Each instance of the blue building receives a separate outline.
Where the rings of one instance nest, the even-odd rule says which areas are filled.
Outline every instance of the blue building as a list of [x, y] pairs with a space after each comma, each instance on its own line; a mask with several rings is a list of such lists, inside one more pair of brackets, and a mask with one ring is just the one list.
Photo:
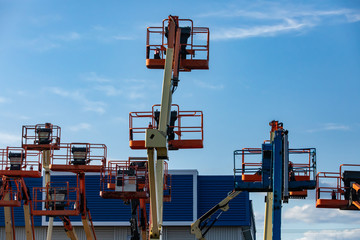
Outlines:
[[[233, 176], [199, 176], [197, 170], [173, 170], [168, 172], [172, 175], [172, 201], [164, 204], [164, 225], [162, 239], [180, 240], [195, 239], [190, 233], [190, 226], [195, 220], [206, 212], [212, 207], [226, 197], [228, 192], [232, 191], [233, 187]], [[88, 174], [86, 176], [86, 191], [88, 204], [93, 220], [98, 240], [112, 240], [117, 239], [125, 240], [129, 239], [130, 233], [129, 223], [130, 215], [130, 207], [124, 204], [121, 200], [113, 199], [103, 199], [99, 196], [100, 184], [100, 179], [99, 174]], [[207, 240], [218, 239], [226, 239], [228, 240], [237, 239], [255, 240], [255, 226], [252, 207], [248, 192], [243, 192], [236, 198], [230, 202], [230, 210], [223, 213], [221, 217], [209, 232], [206, 237]], [[43, 216], [34, 216], [34, 221], [36, 232], [36, 239], [46, 239], [46, 234], [48, 219]], [[24, 221], [22, 208], [15, 208], [15, 222], [17, 239], [25, 239]], [[75, 182], [76, 174], [52, 172], [52, 182]], [[54, 226], [53, 239], [67, 239], [63, 230], [61, 220], [54, 218]], [[80, 217], [71, 217], [72, 222], [79, 239], [86, 239], [82, 227]], [[26, 182], [31, 191], [33, 186], [43, 186], [43, 179], [26, 179]], [[4, 220], [3, 210], [0, 213], [0, 239], [5, 239]]]

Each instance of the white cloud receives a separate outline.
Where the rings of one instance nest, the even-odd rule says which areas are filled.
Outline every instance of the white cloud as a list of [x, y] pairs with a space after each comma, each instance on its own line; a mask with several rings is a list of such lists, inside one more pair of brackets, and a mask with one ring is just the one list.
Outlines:
[[104, 102], [100, 101], [94, 101], [87, 99], [85, 95], [79, 91], [78, 90], [74, 91], [67, 91], [63, 89], [56, 87], [51, 87], [53, 88], [48, 88], [46, 89], [53, 93], [63, 97], [69, 98], [77, 102], [82, 105], [83, 105], [83, 110], [86, 111], [90, 111], [102, 114], [106, 112], [105, 109], [106, 104]]
[[214, 90], [219, 90], [224, 89], [224, 85], [222, 84], [212, 84], [208, 82], [206, 82], [199, 80], [194, 80], [195, 84], [202, 88], [204, 88]]
[[[221, 10], [200, 15], [200, 17], [212, 18], [233, 19], [240, 18], [242, 26], [237, 28], [236, 21], [232, 20], [234, 27], [218, 27], [218, 30], [212, 30], [211, 38], [214, 40], [239, 39], [259, 36], [264, 37], [274, 36], [281, 34], [292, 32], [302, 32], [313, 27], [325, 24], [328, 22], [335, 22], [327, 20], [334, 20], [339, 23], [360, 21], [360, 9], [349, 9], [345, 8], [341, 9], [336, 9], [318, 10], [310, 6], [285, 4], [262, 2], [261, 4], [257, 3], [249, 4], [249, 6], [243, 6], [240, 10], [233, 6], [229, 9]], [[266, 20], [266, 24], [262, 23]]]
[[0, 103], [5, 103], [11, 101], [9, 99], [4, 97], [0, 97]]
[[88, 72], [90, 73], [82, 74], [82, 78], [86, 80], [87, 81], [101, 83], [105, 83], [112, 82], [112, 80], [98, 75], [97, 73], [93, 72]]
[[283, 216], [288, 222], [292, 222], [319, 223], [343, 223], [345, 224], [350, 222], [355, 224], [360, 222], [357, 211], [347, 211], [335, 209], [327, 209], [315, 208], [315, 204], [313, 205], [307, 204], [302, 206], [296, 206], [292, 208], [288, 209], [284, 212]]
[[123, 91], [114, 87], [115, 86], [109, 85], [98, 85], [100, 86], [96, 86], [95, 89], [103, 92], [108, 96], [116, 96], [122, 94]]
[[15, 144], [20, 144], [21, 142], [21, 136], [18, 135], [1, 132], [0, 133], [0, 144], [3, 145], [7, 146]]
[[285, 19], [285, 22], [280, 24], [274, 25], [268, 25], [258, 26], [247, 28], [230, 28], [232, 29], [227, 28], [221, 29], [216, 32], [212, 34], [211, 39], [215, 40], [230, 39], [238, 39], [251, 37], [262, 36], [273, 36], [291, 31], [298, 31], [306, 27], [313, 25], [312, 23], [308, 22], [298, 22], [292, 19]]
[[89, 130], [91, 128], [91, 124], [87, 123], [80, 123], [80, 124], [69, 127], [70, 130], [76, 132], [82, 130]]
[[82, 37], [81, 36], [79, 33], [75, 32], [68, 32], [70, 33], [66, 33], [61, 35], [54, 36], [54, 38], [59, 40], [68, 42], [69, 41], [73, 41], [78, 40]]
[[345, 125], [341, 124], [333, 123], [325, 123], [320, 127], [316, 129], [310, 129], [306, 131], [311, 133], [313, 132], [326, 131], [346, 131], [350, 130], [350, 126]]
[[350, 240], [358, 240], [359, 238], [360, 233], [360, 229], [347, 229], [343, 230], [331, 230], [311, 231], [305, 232], [303, 237], [296, 240], [317, 240], [321, 239], [332, 240], [339, 240], [343, 239]]

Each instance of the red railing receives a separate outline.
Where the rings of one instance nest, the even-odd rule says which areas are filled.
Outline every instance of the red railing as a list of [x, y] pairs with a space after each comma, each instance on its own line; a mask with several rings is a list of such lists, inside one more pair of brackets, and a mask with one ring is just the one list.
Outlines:
[[60, 146], [61, 130], [60, 126], [50, 124], [49, 122], [44, 124], [30, 125], [26, 125], [22, 127], [22, 147], [26, 147], [27, 149], [38, 150], [49, 150], [51, 147], [56, 149]]
[[52, 150], [51, 155], [51, 163], [50, 169], [54, 171], [87, 171], [100, 172], [101, 168], [106, 166], [107, 147], [103, 144], [77, 143], [61, 143], [59, 149], [60, 150]]
[[80, 214], [80, 195], [79, 186], [73, 187], [69, 187], [69, 182], [61, 183], [54, 183], [50, 182], [46, 187], [33, 187], [33, 215], [52, 216], [75, 216]]
[[[208, 69], [209, 53], [209, 28], [203, 27], [193, 27], [193, 21], [189, 19], [178, 19], [179, 27], [190, 27], [188, 42], [182, 42], [179, 47], [186, 50], [186, 55], [190, 57], [187, 59], [182, 59], [180, 63], [180, 71], [188, 71], [192, 69]], [[168, 24], [169, 19], [164, 19], [161, 27], [148, 27], [147, 30], [146, 51], [147, 68], [163, 68], [166, 51], [168, 44], [166, 34], [166, 29]]]
[[41, 163], [41, 159], [42, 153], [38, 151], [34, 150], [29, 150], [25, 148], [17, 147], [8, 147], [5, 149], [0, 149], [0, 175], [19, 177], [41, 177], [41, 170], [42, 166]]
[[1, 180], [2, 184], [0, 188], [0, 206], [3, 207], [7, 206], [8, 207], [19, 207], [21, 206], [22, 196], [22, 181], [18, 178], [8, 178], [3, 176]]
[[[185, 148], [203, 148], [203, 115], [202, 111], [180, 111], [179, 106], [173, 103], [172, 108], [172, 112], [176, 110], [177, 119], [174, 124], [169, 126], [169, 128], [173, 134], [173, 139], [169, 138], [169, 148], [173, 147], [174, 149]], [[159, 112], [160, 105], [153, 105], [151, 112], [130, 112], [129, 117], [129, 135], [130, 147], [133, 149], [145, 149], [145, 130], [149, 128], [156, 129], [158, 125], [156, 116]]]

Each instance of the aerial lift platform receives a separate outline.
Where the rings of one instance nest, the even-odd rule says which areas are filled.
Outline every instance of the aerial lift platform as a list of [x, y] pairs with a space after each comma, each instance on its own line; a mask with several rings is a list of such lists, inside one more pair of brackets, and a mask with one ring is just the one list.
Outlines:
[[69, 172], [75, 173], [77, 178], [76, 186], [69, 185], [69, 182], [60, 183], [50, 182], [44, 186], [46, 187], [34, 188], [33, 192], [34, 204], [34, 215], [49, 216], [58, 216], [63, 222], [66, 233], [69, 238], [73, 240], [77, 240], [78, 238], [68, 216], [81, 215], [82, 221], [87, 240], [96, 240], [94, 228], [89, 210], [87, 206], [85, 183], [85, 173], [90, 172], [100, 172], [106, 165], [107, 147], [103, 144], [77, 143], [61, 143], [58, 150], [53, 149], [51, 152], [51, 163], [48, 168], [52, 171]]
[[[288, 131], [283, 129], [283, 124], [277, 121], [273, 121], [269, 123], [271, 127], [270, 136], [270, 140], [264, 142], [261, 148], [246, 148], [234, 151], [234, 188], [225, 199], [216, 205], [191, 225], [191, 232], [195, 235], [197, 239], [205, 239], [206, 234], [219, 218], [223, 212], [229, 209], [229, 202], [237, 196], [243, 191], [256, 192], [267, 192], [266, 203], [266, 208], [264, 228], [264, 240], [281, 240], [281, 214], [282, 202], [287, 203], [290, 198], [306, 198], [308, 189], [315, 189], [316, 185], [316, 150], [313, 148], [290, 149], [288, 141]], [[213, 215], [219, 211], [221, 212], [213, 219]], [[301, 155], [306, 156], [301, 159]], [[260, 160], [256, 159], [260, 156]]]
[[34, 227], [33, 225], [32, 202], [29, 191], [25, 183], [24, 178], [41, 178], [41, 160], [42, 156], [41, 152], [19, 147], [8, 147], [5, 149], [0, 149], [0, 175], [2, 176], [0, 190], [0, 206], [4, 206], [6, 240], [16, 240], [13, 207], [20, 207], [23, 202], [26, 237], [27, 240], [33, 240], [35, 237]]
[[[184, 131], [182, 124], [178, 123], [178, 128], [175, 129], [176, 125], [175, 122], [177, 118], [184, 118], [180, 111], [173, 112], [172, 107], [172, 96], [178, 86], [179, 80], [179, 73], [182, 71], [188, 72], [196, 69], [205, 70], [209, 68], [209, 29], [202, 27], [194, 27], [192, 19], [179, 19], [179, 17], [170, 15], [168, 18], [163, 20], [161, 27], [148, 27], [147, 31], [146, 62], [147, 69], [164, 69], [164, 73], [160, 111], [157, 117], [155, 113], [146, 113], [151, 120], [149, 125], [144, 130], [144, 125], [140, 126], [145, 133], [144, 139], [135, 139], [134, 136], [139, 130], [134, 127], [130, 120], [130, 147], [133, 149], [147, 149], [147, 155], [149, 178], [150, 206], [150, 217], [149, 238], [154, 240], [160, 238], [163, 219], [163, 208], [164, 162], [168, 157], [168, 150], [186, 148], [202, 148], [202, 129], [200, 130], [201, 136], [194, 139], [190, 139], [185, 140], [181, 136]], [[130, 114], [130, 118], [134, 119], [140, 115], [134, 116]], [[199, 141], [187, 141], [189, 140], [201, 140]]]
[[[36, 150], [42, 152], [42, 157], [41, 161], [44, 172], [45, 184], [46, 186], [50, 185], [51, 178], [50, 173], [49, 164], [50, 166], [50, 158], [51, 150], [60, 150], [61, 130], [59, 126], [48, 123], [44, 124], [28, 125], [24, 125], [22, 128], [22, 147], [31, 150]], [[49, 217], [48, 229], [47, 234], [47, 240], [52, 240], [53, 217]], [[45, 197], [49, 197], [48, 195]]]
[[[125, 204], [130, 204], [131, 208], [131, 217], [130, 221], [131, 231], [131, 240], [148, 239], [147, 231], [148, 227], [147, 216], [146, 203], [149, 202], [149, 183], [147, 162], [147, 158], [139, 157], [129, 157], [128, 161], [109, 161], [107, 168], [104, 168], [101, 174], [101, 189], [100, 196], [106, 199], [119, 199], [123, 200]], [[167, 202], [171, 200], [171, 177], [168, 173], [167, 163], [164, 161], [164, 201]], [[141, 235], [139, 230], [139, 228], [141, 231]]]
[[338, 172], [319, 172], [317, 175], [316, 202], [316, 208], [333, 208], [343, 210], [360, 210], [360, 164], [341, 164]]

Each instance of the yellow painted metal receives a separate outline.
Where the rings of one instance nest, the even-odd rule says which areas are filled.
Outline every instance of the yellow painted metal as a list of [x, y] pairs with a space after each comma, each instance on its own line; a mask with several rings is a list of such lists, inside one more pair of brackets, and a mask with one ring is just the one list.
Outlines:
[[[13, 226], [11, 225], [13, 224], [12, 220], [11, 211], [11, 207], [4, 207], [5, 225], [6, 240], [13, 240], [14, 238]], [[10, 196], [9, 192], [6, 192], [4, 198], [5, 202], [7, 200], [10, 200]]]
[[82, 221], [84, 230], [86, 237], [87, 240], [95, 240], [95, 239], [91, 226], [90, 222], [87, 216], [84, 218], [82, 218]]
[[268, 192], [266, 197], [265, 210], [264, 229], [264, 240], [271, 240], [272, 238], [272, 217], [273, 199], [273, 194], [272, 192]]
[[78, 237], [77, 236], [74, 228], [71, 229], [73, 230], [70, 230], [66, 231], [66, 235], [72, 240], [78, 240]]
[[30, 208], [29, 203], [23, 205], [24, 215], [25, 225], [26, 239], [29, 240], [33, 240], [32, 229], [31, 217], [30, 212]]
[[[49, 150], [43, 150], [42, 153], [42, 165], [44, 169], [45, 173], [45, 187], [46, 185], [47, 187], [51, 180], [50, 169], [49, 167], [51, 163], [51, 151]], [[51, 240], [52, 239], [53, 225], [53, 217], [49, 217], [47, 233], [47, 240]], [[45, 197], [48, 199], [51, 197], [48, 195]]]
[[159, 232], [157, 210], [156, 186], [155, 170], [154, 153], [154, 148], [149, 148], [147, 149], [148, 161], [148, 173], [149, 181], [150, 201], [150, 209], [151, 213], [150, 214], [151, 222], [149, 234], [150, 234], [150, 239], [154, 239], [159, 238], [160, 233]]

